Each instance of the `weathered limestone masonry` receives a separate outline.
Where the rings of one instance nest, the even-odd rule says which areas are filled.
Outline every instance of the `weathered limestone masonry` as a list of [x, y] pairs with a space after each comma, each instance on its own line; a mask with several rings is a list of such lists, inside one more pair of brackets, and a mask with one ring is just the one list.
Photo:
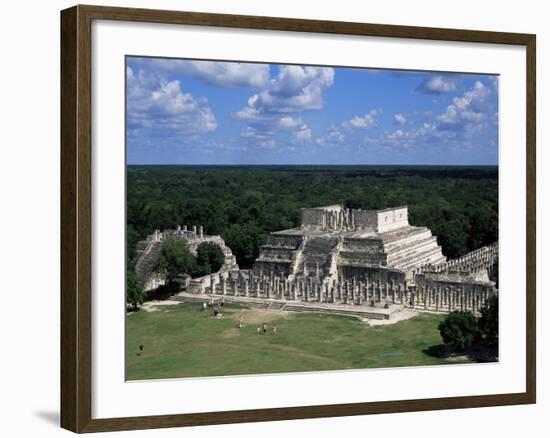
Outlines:
[[238, 266], [235, 257], [232, 253], [230, 248], [226, 246], [224, 240], [218, 235], [205, 235], [202, 225], [198, 227], [194, 225], [190, 231], [187, 226], [179, 226], [174, 230], [166, 230], [162, 231], [156, 230], [144, 240], [138, 243], [135, 259], [135, 270], [139, 279], [143, 282], [145, 290], [151, 290], [165, 283], [165, 278], [154, 271], [155, 264], [164, 243], [170, 240], [180, 239], [185, 240], [191, 252], [196, 255], [197, 248], [201, 243], [210, 242], [217, 244], [222, 250], [225, 256], [225, 262], [220, 271], [238, 270]]
[[427, 264], [438, 265], [447, 261], [429, 228], [408, 225], [408, 207], [379, 210], [363, 210], [347, 209], [338, 204], [326, 207], [302, 209], [302, 227], [271, 233], [266, 244], [261, 249], [259, 257], [253, 267], [255, 275], [281, 274], [296, 277], [317, 275], [317, 269], [320, 277], [332, 277], [333, 281], [338, 282], [354, 279], [361, 280], [402, 281], [406, 279], [411, 280], [413, 271]]
[[498, 258], [498, 242], [494, 244], [480, 248], [465, 255], [459, 258], [437, 265], [428, 264], [420, 267], [414, 274], [426, 273], [437, 274], [461, 273], [466, 275], [479, 274], [482, 280], [487, 276], [491, 278], [494, 272], [495, 262]]
[[407, 207], [372, 211], [347, 209], [339, 204], [326, 207], [303, 209], [301, 227], [271, 233], [252, 269], [219, 272], [193, 281], [188, 290], [194, 293], [236, 297], [251, 297], [288, 302], [323, 303], [334, 305], [365, 305], [375, 310], [398, 306], [430, 311], [449, 312], [453, 310], [469, 310], [478, 313], [490, 296], [497, 293], [494, 283], [489, 280], [489, 275], [498, 260], [498, 244], [482, 248], [455, 260], [447, 260], [429, 228], [409, 225]]

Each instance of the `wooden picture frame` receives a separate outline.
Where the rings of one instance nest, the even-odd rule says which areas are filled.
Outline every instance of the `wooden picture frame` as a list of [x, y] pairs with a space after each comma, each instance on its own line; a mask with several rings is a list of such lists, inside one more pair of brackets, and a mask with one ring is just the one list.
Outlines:
[[[61, 426], [75, 432], [92, 432], [295, 419], [464, 408], [536, 403], [536, 249], [535, 245], [536, 197], [535, 117], [536, 105], [536, 80], [535, 75], [536, 35], [526, 34], [310, 20], [283, 18], [88, 6], [76, 6], [61, 12]], [[526, 290], [526, 392], [518, 393], [357, 403], [185, 414], [92, 419], [92, 255], [92, 158], [91, 154], [92, 112], [91, 74], [92, 68], [92, 24], [93, 20], [105, 20], [253, 29], [462, 42], [525, 46], [526, 50], [526, 67], [527, 87], [525, 91], [526, 107], [527, 183]]]

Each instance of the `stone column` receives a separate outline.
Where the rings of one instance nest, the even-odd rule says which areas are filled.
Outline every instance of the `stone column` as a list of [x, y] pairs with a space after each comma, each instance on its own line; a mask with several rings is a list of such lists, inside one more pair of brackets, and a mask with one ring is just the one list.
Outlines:
[[216, 275], [212, 274], [210, 276], [210, 283], [211, 293], [214, 294], [216, 293], [216, 281], [215, 276]]
[[426, 310], [428, 306], [428, 303], [430, 295], [430, 287], [428, 286], [423, 286], [422, 289], [422, 294], [424, 298], [424, 310]]
[[203, 226], [200, 226], [199, 229], [199, 236], [202, 240], [203, 236]]
[[244, 282], [244, 296], [247, 297], [249, 296], [249, 284], [248, 279], [245, 279]]
[[291, 300], [295, 300], [296, 298], [296, 284], [294, 283], [290, 283], [289, 286], [289, 299]]

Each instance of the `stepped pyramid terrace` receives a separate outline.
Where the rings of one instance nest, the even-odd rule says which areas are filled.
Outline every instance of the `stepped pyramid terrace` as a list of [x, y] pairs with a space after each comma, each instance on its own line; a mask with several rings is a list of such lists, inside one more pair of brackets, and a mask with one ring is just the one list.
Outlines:
[[384, 281], [412, 279], [414, 270], [429, 264], [437, 265], [447, 261], [429, 228], [412, 226], [408, 222], [408, 207], [401, 207], [378, 210], [347, 209], [340, 205], [323, 207], [302, 209], [302, 223], [300, 227], [271, 233], [266, 244], [261, 248], [259, 257], [253, 267], [254, 275], [281, 275], [295, 277], [314, 277], [320, 280], [328, 278], [338, 281], [371, 279]]

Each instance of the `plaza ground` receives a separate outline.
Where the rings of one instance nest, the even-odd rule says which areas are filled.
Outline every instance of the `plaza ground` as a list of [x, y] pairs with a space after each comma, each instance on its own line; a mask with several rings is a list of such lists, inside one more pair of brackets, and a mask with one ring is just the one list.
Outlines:
[[[173, 305], [149, 306], [147, 310], [127, 314], [127, 380], [276, 373], [445, 364], [469, 362], [467, 357], [444, 359], [429, 354], [429, 350], [442, 343], [437, 326], [443, 315], [435, 314], [422, 314], [388, 325], [369, 325], [367, 321], [352, 316], [251, 309], [242, 306], [230, 304], [223, 306], [221, 319], [212, 317], [210, 309], [204, 312], [198, 303], [181, 303]], [[257, 329], [265, 322], [269, 328], [266, 334], [258, 334]], [[238, 327], [241, 315], [244, 320], [243, 328]], [[277, 326], [277, 334], [272, 331], [273, 325]], [[143, 352], [139, 351], [139, 345], [143, 345]]]

